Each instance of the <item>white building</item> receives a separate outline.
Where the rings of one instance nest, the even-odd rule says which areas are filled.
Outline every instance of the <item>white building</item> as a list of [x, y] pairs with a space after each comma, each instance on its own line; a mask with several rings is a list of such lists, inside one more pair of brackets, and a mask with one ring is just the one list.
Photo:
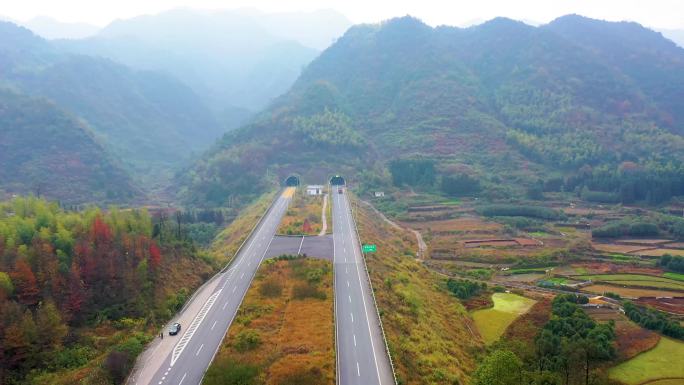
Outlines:
[[384, 197], [385, 195], [384, 191], [375, 191], [374, 193], [374, 197]]
[[322, 195], [324, 192], [324, 186], [320, 185], [308, 185], [306, 189], [307, 196], [308, 195], [314, 196], [317, 195]]

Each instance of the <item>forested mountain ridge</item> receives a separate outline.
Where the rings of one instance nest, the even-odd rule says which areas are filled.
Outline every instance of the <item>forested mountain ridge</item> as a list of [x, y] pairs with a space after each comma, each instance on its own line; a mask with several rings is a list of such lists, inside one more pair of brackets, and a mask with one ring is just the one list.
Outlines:
[[0, 173], [0, 190], [16, 193], [30, 193], [41, 195], [68, 203], [78, 203], [86, 201], [114, 202], [127, 201], [142, 195], [140, 191], [122, 168], [102, 147], [85, 124], [45, 99], [35, 99], [19, 95], [7, 90], [0, 90]]
[[[379, 25], [362, 25], [353, 27], [306, 68], [289, 93], [281, 97], [252, 124], [229, 134], [185, 176], [186, 200], [219, 203], [223, 196], [259, 191], [266, 169], [281, 176], [293, 171], [308, 174], [340, 171], [363, 176], [363, 182], [374, 187], [391, 184], [388, 164], [395, 159], [425, 157], [435, 161], [438, 176], [430, 183], [437, 187], [441, 178], [465, 174], [483, 182], [492, 198], [515, 195], [517, 189], [551, 177], [562, 179], [551, 187], [620, 194], [627, 174], [632, 190], [637, 180], [662, 183], [663, 191], [632, 191], [627, 199], [660, 201], [683, 193], [684, 123], [679, 105], [684, 84], [684, 51], [659, 35], [637, 25], [628, 24], [630, 42], [613, 48], [611, 39], [621, 36], [624, 25], [570, 16], [537, 28], [502, 17], [471, 28], [438, 27], [434, 29], [411, 17], [390, 20]], [[572, 38], [590, 33], [593, 28], [604, 32], [599, 40]]]
[[0, 26], [0, 85], [30, 96], [49, 99], [62, 109], [86, 121], [104, 147], [119, 158], [122, 165], [140, 180], [153, 185], [171, 170], [189, 159], [192, 153], [202, 151], [223, 131], [213, 114], [193, 91], [178, 80], [159, 73], [136, 71], [106, 59], [64, 53], [49, 42], [14, 24], [2, 22]]

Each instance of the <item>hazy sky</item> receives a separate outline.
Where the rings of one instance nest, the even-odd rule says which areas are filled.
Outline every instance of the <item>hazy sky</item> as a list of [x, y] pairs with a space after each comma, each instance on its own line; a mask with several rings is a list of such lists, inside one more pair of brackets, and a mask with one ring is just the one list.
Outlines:
[[331, 8], [344, 14], [353, 22], [375, 22], [397, 16], [412, 14], [432, 25], [446, 24], [451, 25], [463, 25], [503, 16], [526, 21], [547, 22], [558, 16], [570, 13], [578, 13], [590, 17], [611, 20], [632, 20], [653, 28], [684, 28], [684, 0], [470, 0], [395, 0], [391, 1], [357, 0], [107, 0], [0, 0], [0, 15], [24, 21], [39, 15], [49, 16], [61, 21], [84, 22], [103, 26], [115, 18], [125, 18], [180, 7], [188, 7], [208, 9], [228, 9], [244, 7], [252, 7], [267, 11], [308, 11], [325, 8]]

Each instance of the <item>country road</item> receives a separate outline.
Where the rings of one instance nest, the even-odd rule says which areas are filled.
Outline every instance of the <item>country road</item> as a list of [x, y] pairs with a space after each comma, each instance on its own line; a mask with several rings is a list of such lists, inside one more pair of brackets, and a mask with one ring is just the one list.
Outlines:
[[199, 385], [234, 318], [256, 272], [271, 244], [278, 226], [290, 202], [294, 188], [286, 188], [273, 204], [235, 257], [229, 269], [221, 273], [211, 282], [206, 295], [198, 295], [186, 306], [186, 310], [176, 317], [188, 319], [188, 323], [182, 324], [182, 329], [178, 336], [170, 336], [165, 331], [165, 336], [147, 356], [146, 361], [134, 378], [129, 380], [129, 384], [146, 385]]
[[395, 383], [390, 363], [367, 276], [346, 191], [342, 193], [334, 192], [331, 197], [333, 212], [333, 225], [335, 304], [337, 363], [337, 385], [389, 385]]

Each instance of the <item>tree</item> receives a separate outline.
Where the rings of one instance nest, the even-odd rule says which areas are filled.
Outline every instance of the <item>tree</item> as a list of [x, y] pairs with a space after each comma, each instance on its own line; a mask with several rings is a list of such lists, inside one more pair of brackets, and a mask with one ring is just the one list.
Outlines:
[[481, 191], [481, 186], [479, 180], [467, 174], [457, 174], [453, 175], [446, 175], [442, 177], [441, 186], [441, 190], [448, 195], [459, 196], [471, 195]]
[[10, 277], [7, 273], [0, 271], [0, 301], [4, 300], [5, 298], [9, 297], [13, 294], [14, 290], [14, 286]]
[[86, 294], [82, 279], [81, 278], [80, 267], [75, 259], [73, 260], [69, 276], [68, 291], [65, 307], [71, 319], [79, 318], [79, 315], [86, 298]]
[[30, 361], [35, 357], [33, 353], [35, 349], [34, 345], [37, 337], [36, 328], [31, 312], [27, 309], [21, 318], [12, 323], [5, 329], [4, 338], [2, 345], [8, 360], [8, 364], [11, 368], [26, 367], [30, 367]]
[[496, 350], [485, 358], [483, 362], [477, 369], [474, 375], [474, 385], [517, 385], [522, 383], [522, 363], [518, 357], [512, 352], [507, 350]]
[[155, 241], [150, 241], [149, 250], [150, 267], [153, 269], [157, 269], [159, 266], [161, 262], [162, 257], [161, 252]]
[[67, 327], [63, 322], [61, 317], [56, 307], [53, 302], [48, 300], [48, 301], [43, 302], [36, 312], [36, 322], [37, 340], [38, 344], [41, 348], [41, 352], [52, 351], [62, 347], [62, 342], [68, 331]]
[[19, 259], [15, 264], [15, 268], [11, 276], [16, 288], [17, 296], [20, 303], [28, 306], [32, 306], [38, 303], [39, 297], [39, 290], [37, 285], [36, 278], [31, 268], [25, 260]]

